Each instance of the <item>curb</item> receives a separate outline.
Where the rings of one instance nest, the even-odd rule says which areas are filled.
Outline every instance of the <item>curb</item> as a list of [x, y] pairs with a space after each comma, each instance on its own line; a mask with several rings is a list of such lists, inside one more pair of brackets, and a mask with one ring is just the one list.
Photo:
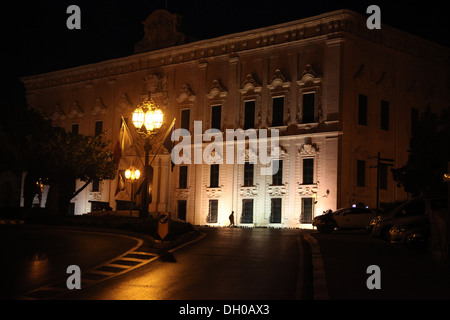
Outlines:
[[320, 247], [316, 239], [309, 234], [305, 234], [304, 239], [309, 243], [311, 248], [312, 264], [313, 272], [314, 294], [314, 300], [330, 300], [329, 296], [325, 274], [323, 259], [321, 254]]

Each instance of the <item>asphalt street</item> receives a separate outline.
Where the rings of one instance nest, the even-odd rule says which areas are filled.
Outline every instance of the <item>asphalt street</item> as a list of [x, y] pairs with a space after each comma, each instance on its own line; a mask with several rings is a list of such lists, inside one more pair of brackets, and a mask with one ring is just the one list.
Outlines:
[[298, 286], [299, 262], [298, 238], [301, 230], [254, 228], [206, 228], [201, 230], [207, 235], [194, 244], [185, 246], [152, 262], [125, 274], [84, 290], [82, 289], [64, 296], [64, 299], [116, 300], [291, 300], [296, 298]]
[[41, 227], [30, 227], [23, 225], [19, 226], [2, 227], [0, 233], [0, 283], [0, 299], [17, 299], [23, 293], [49, 283], [65, 282], [69, 275], [66, 271], [69, 265], [78, 265], [82, 271], [87, 270], [119, 255], [137, 245], [138, 241], [131, 238], [112, 234], [86, 231], [63, 228]]

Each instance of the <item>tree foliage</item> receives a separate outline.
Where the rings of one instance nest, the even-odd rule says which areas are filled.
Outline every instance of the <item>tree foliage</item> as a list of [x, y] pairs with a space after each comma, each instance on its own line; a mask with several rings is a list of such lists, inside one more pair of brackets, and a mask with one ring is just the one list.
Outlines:
[[443, 176], [448, 170], [448, 163], [450, 160], [450, 111], [448, 108], [438, 116], [428, 108], [421, 116], [410, 140], [408, 162], [403, 166], [396, 169], [392, 169], [394, 180], [404, 187], [405, 191], [412, 193], [415, 196], [429, 196], [445, 194], [447, 191], [447, 186], [443, 181]]
[[[29, 137], [28, 142], [28, 146], [36, 165], [32, 165], [33, 177], [38, 177], [43, 181], [50, 186], [49, 197], [58, 197], [57, 206], [58, 211], [63, 214], [67, 212], [69, 201], [86, 187], [94, 180], [114, 179], [116, 171], [116, 164], [113, 158], [112, 151], [108, 148], [109, 142], [104, 141], [102, 135], [96, 136], [87, 136], [68, 133], [59, 128], [55, 128], [49, 136]], [[76, 191], [75, 189], [75, 180], [80, 180], [86, 183]], [[49, 209], [56, 210], [55, 205]]]
[[[52, 127], [50, 121], [44, 120], [40, 114], [31, 110], [27, 110], [19, 117], [12, 117], [10, 123], [3, 118], [0, 128], [0, 144], [3, 151], [0, 164], [2, 170], [10, 170], [16, 173], [27, 172], [24, 188], [25, 206], [29, 207], [36, 192], [36, 182], [39, 181], [50, 186], [46, 207], [50, 206], [50, 210], [63, 214], [67, 213], [70, 200], [80, 192], [93, 180], [113, 179], [117, 170], [111, 149], [108, 148], [109, 142], [104, 140], [103, 135], [95, 136], [78, 135], [67, 132], [59, 127]], [[77, 179], [86, 183], [75, 191], [75, 183]]]

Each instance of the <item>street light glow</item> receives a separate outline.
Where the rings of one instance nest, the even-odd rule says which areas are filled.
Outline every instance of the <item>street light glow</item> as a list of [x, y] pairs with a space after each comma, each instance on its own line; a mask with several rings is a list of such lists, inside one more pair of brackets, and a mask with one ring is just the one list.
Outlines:
[[132, 116], [132, 120], [133, 124], [136, 128], [142, 132], [147, 134], [159, 129], [162, 125], [164, 116], [162, 111], [158, 108], [155, 102], [151, 98], [147, 98], [143, 101], [142, 105], [137, 107], [134, 111]]
[[140, 171], [137, 169], [127, 169], [125, 172], [125, 178], [132, 181], [136, 180], [140, 178]]

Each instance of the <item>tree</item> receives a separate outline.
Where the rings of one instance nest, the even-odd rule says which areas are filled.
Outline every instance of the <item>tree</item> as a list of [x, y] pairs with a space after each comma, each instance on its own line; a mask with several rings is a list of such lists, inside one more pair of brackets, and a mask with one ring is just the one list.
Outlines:
[[[33, 180], [39, 179], [50, 186], [47, 203], [51, 205], [49, 209], [52, 213], [56, 211], [63, 215], [67, 213], [70, 200], [82, 191], [94, 180], [114, 179], [117, 168], [117, 166], [113, 158], [112, 151], [108, 148], [109, 142], [103, 140], [103, 136], [88, 136], [69, 133], [60, 128], [54, 128], [50, 134], [34, 137], [28, 137], [28, 147], [30, 151], [30, 156], [32, 160], [28, 168], [28, 172]], [[75, 191], [75, 182], [78, 179], [84, 182], [83, 186]]]
[[447, 109], [439, 116], [427, 108], [420, 118], [410, 140], [408, 162], [403, 166], [396, 169], [392, 169], [394, 180], [404, 187], [405, 191], [412, 193], [413, 196], [422, 196], [445, 195], [447, 191], [447, 186], [442, 182], [443, 174], [447, 172], [447, 167], [450, 160], [450, 110]]

